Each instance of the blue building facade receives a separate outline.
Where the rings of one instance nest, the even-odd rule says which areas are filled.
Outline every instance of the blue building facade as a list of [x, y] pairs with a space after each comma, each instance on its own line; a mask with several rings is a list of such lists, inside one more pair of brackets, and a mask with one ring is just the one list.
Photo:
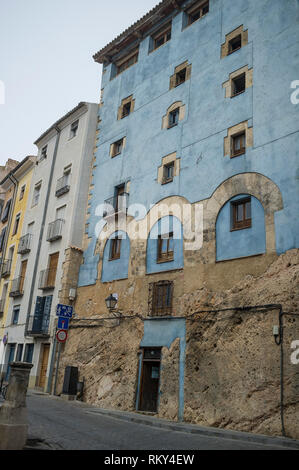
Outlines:
[[[132, 311], [147, 317], [143, 340], [139, 344], [144, 353], [138, 364], [136, 407], [140, 406], [140, 395], [143, 361], [149, 361], [146, 348], [153, 348], [153, 364], [162, 360], [156, 348], [170, 347], [175, 338], [180, 340], [178, 378], [179, 388], [178, 417], [182, 418], [184, 411], [185, 320], [179, 299], [195, 286], [199, 288], [207, 281], [215, 291], [231, 287], [244, 275], [262, 273], [277, 256], [299, 246], [298, 196], [299, 154], [298, 138], [299, 104], [294, 104], [292, 83], [299, 78], [299, 6], [298, 1], [239, 0], [181, 1], [171, 2], [165, 0], [95, 55], [95, 61], [103, 64], [102, 91], [86, 230], [86, 247], [79, 277], [79, 287], [91, 291], [96, 287], [99, 303], [103, 309], [106, 294], [119, 291], [119, 306], [123, 312]], [[172, 204], [190, 209], [190, 221], [192, 228], [199, 222], [202, 240], [198, 247], [186, 250], [184, 215], [162, 210], [154, 216], [155, 209]], [[201, 221], [196, 220], [195, 205], [202, 207]], [[122, 242], [112, 242], [113, 235], [119, 231], [123, 237]], [[119, 226], [111, 227], [111, 214], [115, 216]], [[139, 228], [144, 229], [142, 237], [133, 238]], [[152, 379], [162, 373], [153, 366]], [[168, 229], [161, 228], [164, 219], [168, 219]], [[113, 208], [109, 211], [100, 208], [105, 204]], [[230, 275], [222, 276], [225, 268]], [[209, 277], [212, 268], [216, 274]]]

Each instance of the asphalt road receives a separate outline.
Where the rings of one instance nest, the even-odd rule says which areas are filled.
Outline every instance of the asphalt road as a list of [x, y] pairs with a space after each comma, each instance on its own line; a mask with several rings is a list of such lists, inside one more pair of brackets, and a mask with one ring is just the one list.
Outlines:
[[276, 445], [270, 445], [226, 438], [224, 430], [223, 437], [208, 436], [170, 430], [122, 420], [97, 413], [97, 409], [85, 404], [68, 402], [47, 395], [29, 394], [27, 400], [29, 427], [29, 441], [33, 448], [60, 450], [148, 450], [270, 450], [281, 449]]

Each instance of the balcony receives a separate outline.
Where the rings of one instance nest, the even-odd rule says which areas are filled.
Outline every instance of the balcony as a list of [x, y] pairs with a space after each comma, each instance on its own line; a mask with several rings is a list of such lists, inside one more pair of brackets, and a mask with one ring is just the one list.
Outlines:
[[56, 268], [52, 268], [54, 269], [47, 269], [40, 272], [40, 275], [38, 288], [41, 290], [48, 290], [53, 289], [55, 288], [56, 272]]
[[59, 179], [58, 178], [56, 189], [56, 194], [55, 192], [56, 197], [59, 197], [68, 192], [69, 192], [70, 188], [69, 181], [69, 175], [66, 175]]
[[61, 239], [62, 237], [63, 226], [65, 221], [62, 219], [58, 219], [53, 222], [49, 224], [48, 229], [47, 237], [47, 241], [52, 242]]
[[31, 248], [32, 235], [28, 233], [20, 238], [19, 241], [18, 250], [18, 254], [25, 254], [30, 252]]
[[2, 277], [6, 277], [10, 275], [11, 269], [11, 264], [12, 260], [10, 259], [6, 260], [1, 260], [1, 275]]
[[27, 334], [28, 336], [39, 337], [49, 337], [49, 330], [50, 316], [49, 314], [45, 314], [43, 315], [38, 315], [30, 316], [28, 325]]
[[10, 290], [9, 296], [14, 298], [22, 296], [24, 292], [23, 288], [24, 286], [24, 282], [25, 278], [21, 276], [13, 280], [12, 281], [11, 292]]
[[122, 214], [126, 215], [128, 210], [128, 205], [129, 195], [128, 193], [124, 193], [121, 195], [112, 197], [104, 201], [105, 209], [103, 215], [104, 218], [109, 218], [109, 217], [118, 215]]

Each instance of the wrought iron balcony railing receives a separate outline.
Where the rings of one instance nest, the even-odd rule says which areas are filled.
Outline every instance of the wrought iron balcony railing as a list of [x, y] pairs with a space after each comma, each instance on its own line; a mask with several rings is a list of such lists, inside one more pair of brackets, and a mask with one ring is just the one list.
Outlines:
[[49, 336], [49, 330], [50, 316], [49, 314], [45, 314], [43, 315], [34, 315], [29, 317], [29, 319], [27, 333], [28, 336], [41, 337]]
[[24, 292], [23, 288], [24, 286], [24, 282], [25, 278], [21, 276], [17, 278], [13, 280], [12, 279], [12, 284], [11, 289], [9, 295], [11, 297], [18, 297], [22, 296]]
[[32, 235], [29, 233], [20, 238], [19, 241], [18, 250], [18, 254], [25, 254], [29, 252], [30, 252], [31, 248]]
[[104, 211], [103, 217], [109, 217], [118, 214], [127, 214], [128, 208], [129, 193], [124, 193], [121, 195], [112, 197], [104, 201], [105, 208]]
[[56, 268], [49, 268], [51, 269], [47, 269], [40, 272], [39, 283], [39, 284], [38, 288], [42, 290], [53, 289], [55, 288], [56, 272]]
[[1, 275], [2, 277], [6, 277], [10, 275], [11, 270], [11, 266], [12, 260], [10, 259], [4, 260], [2, 258], [1, 263]]
[[69, 175], [66, 175], [58, 179], [56, 189], [56, 197], [59, 197], [68, 192], [69, 192], [70, 188], [69, 181]]
[[51, 242], [59, 239], [63, 237], [62, 236], [63, 226], [65, 221], [62, 219], [58, 219], [53, 222], [49, 224], [48, 228], [47, 237], [47, 241]]

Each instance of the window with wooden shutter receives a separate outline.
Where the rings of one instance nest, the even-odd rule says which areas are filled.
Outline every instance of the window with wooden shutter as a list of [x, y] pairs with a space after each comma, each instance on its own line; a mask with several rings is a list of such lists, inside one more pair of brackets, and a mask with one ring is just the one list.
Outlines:
[[8, 220], [8, 217], [11, 204], [11, 199], [7, 201], [2, 217], [1, 221], [4, 223], [5, 222]]
[[152, 284], [151, 289], [151, 305], [150, 316], [159, 316], [172, 315], [173, 286], [173, 282], [169, 281], [160, 281], [160, 282]]

